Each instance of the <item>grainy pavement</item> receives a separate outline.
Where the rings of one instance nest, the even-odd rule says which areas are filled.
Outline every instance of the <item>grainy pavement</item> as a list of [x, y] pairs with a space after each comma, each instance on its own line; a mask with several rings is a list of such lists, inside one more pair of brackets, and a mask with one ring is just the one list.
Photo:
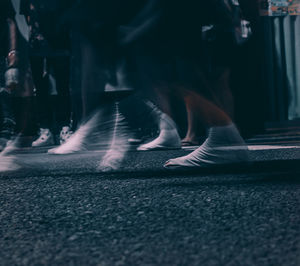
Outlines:
[[18, 163], [22, 167], [19, 171], [0, 173], [0, 202], [1, 206], [0, 219], [0, 265], [195, 265], [300, 265], [300, 149], [296, 147], [252, 150], [251, 157], [255, 162], [251, 165], [231, 166], [223, 168], [192, 171], [166, 171], [161, 166], [166, 159], [187, 153], [185, 151], [129, 152], [122, 167], [118, 171], [104, 173], [95, 170], [103, 153], [99, 151], [87, 152], [74, 155], [62, 156], [46, 155], [43, 150], [23, 150], [15, 155]]

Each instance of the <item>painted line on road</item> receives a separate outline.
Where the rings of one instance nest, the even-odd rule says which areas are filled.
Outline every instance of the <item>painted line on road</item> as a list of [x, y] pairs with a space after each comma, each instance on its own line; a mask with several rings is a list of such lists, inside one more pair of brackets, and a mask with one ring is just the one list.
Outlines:
[[[268, 150], [288, 149], [300, 149], [300, 146], [294, 146], [296, 145], [291, 146], [287, 146], [273, 145], [248, 145], [248, 149], [251, 151]], [[237, 146], [229, 146], [227, 147], [223, 147], [221, 148], [226, 150], [226, 149], [230, 150], [239, 149], [239, 147]], [[190, 146], [188, 147], [182, 147], [182, 149], [187, 150], [194, 150], [200, 146]]]
[[293, 149], [300, 148], [300, 146], [288, 146], [272, 145], [249, 145], [248, 148], [250, 150], [255, 150], [253, 151], [260, 150], [267, 150], [284, 149]]

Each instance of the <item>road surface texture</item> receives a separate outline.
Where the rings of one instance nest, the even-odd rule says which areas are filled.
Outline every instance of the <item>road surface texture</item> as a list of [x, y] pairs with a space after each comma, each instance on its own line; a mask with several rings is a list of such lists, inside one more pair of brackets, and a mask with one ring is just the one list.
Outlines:
[[18, 164], [23, 167], [15, 172], [0, 173], [1, 202], [0, 224], [0, 265], [173, 265], [269, 265], [300, 266], [300, 147], [273, 147], [257, 148], [253, 147], [251, 151], [252, 164], [191, 171], [166, 171], [161, 166], [167, 159], [186, 154], [187, 150], [179, 151], [129, 152], [121, 168], [113, 172], [100, 172], [96, 169], [103, 152], [97, 151], [61, 156], [48, 155], [41, 149], [19, 151], [16, 156]]

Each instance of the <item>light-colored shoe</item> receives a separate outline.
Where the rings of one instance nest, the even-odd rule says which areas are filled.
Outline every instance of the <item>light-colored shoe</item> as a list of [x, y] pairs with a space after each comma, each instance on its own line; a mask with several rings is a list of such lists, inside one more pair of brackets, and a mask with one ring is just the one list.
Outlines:
[[73, 134], [73, 130], [72, 132], [69, 126], [64, 126], [60, 132], [60, 145], [64, 144], [72, 135]]
[[73, 134], [68, 138], [68, 140], [61, 145], [52, 149], [48, 150], [48, 154], [72, 154], [81, 151], [85, 150], [85, 142], [87, 135], [88, 137], [89, 131], [84, 127], [86, 126], [82, 126]]
[[[168, 115], [163, 113], [159, 113], [159, 120], [160, 118], [159, 125], [160, 133], [158, 137], [152, 141], [148, 143], [141, 145], [136, 149], [139, 151], [159, 150], [170, 149], [180, 149], [181, 147], [181, 139], [178, 133], [177, 128], [175, 123]], [[157, 111], [154, 109], [155, 113], [160, 111]]]
[[88, 142], [88, 138], [97, 127], [97, 124], [99, 120], [100, 114], [100, 112], [95, 113], [93, 117], [84, 124], [80, 126], [78, 130], [77, 130], [72, 134], [70, 136], [66, 142], [59, 146], [52, 149], [48, 150], [48, 154], [61, 154], [59, 155], [67, 154], [71, 154], [82, 151], [86, 150], [86, 146]]
[[12, 140], [7, 141], [6, 146], [2, 152], [0, 152], [0, 172], [14, 171], [20, 169], [20, 167], [21, 167], [17, 161], [17, 158], [14, 156], [10, 155], [12, 152], [16, 150], [18, 141], [18, 138], [16, 138], [16, 139], [12, 141]]
[[191, 153], [185, 156], [172, 159], [168, 160], [164, 165], [164, 167], [169, 169], [203, 167], [211, 167], [217, 165], [222, 165], [240, 163], [246, 163], [250, 162], [248, 147], [233, 124], [229, 124], [231, 125], [220, 127], [214, 127], [209, 130], [208, 138], [206, 140], [201, 146]]
[[40, 147], [54, 145], [54, 139], [53, 135], [49, 129], [41, 128], [40, 130], [38, 139], [36, 140], [32, 143], [32, 147]]
[[179, 135], [176, 129], [167, 130], [163, 129], [160, 133], [158, 137], [152, 141], [148, 143], [141, 145], [136, 149], [139, 151], [143, 151], [158, 150], [177, 149], [181, 149], [181, 140]]

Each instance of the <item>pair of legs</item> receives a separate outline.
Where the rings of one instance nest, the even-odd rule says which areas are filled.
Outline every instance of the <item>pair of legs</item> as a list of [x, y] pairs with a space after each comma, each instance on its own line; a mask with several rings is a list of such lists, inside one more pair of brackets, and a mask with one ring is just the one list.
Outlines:
[[197, 113], [203, 124], [208, 130], [207, 138], [201, 146], [191, 153], [185, 156], [169, 160], [163, 165], [167, 168], [188, 167], [204, 167], [212, 165], [234, 163], [248, 161], [248, 150], [243, 140], [228, 114], [215, 104], [199, 94], [192, 91], [186, 91], [185, 93], [188, 104], [192, 111]]
[[[212, 84], [215, 94], [217, 94], [219, 100], [217, 100], [223, 108], [217, 108], [219, 109], [227, 114], [228, 118], [232, 118], [234, 114], [234, 103], [232, 93], [229, 85], [230, 75], [230, 68], [226, 67], [221, 69], [221, 73], [217, 78], [212, 81]], [[199, 143], [199, 135], [201, 134], [201, 130], [206, 123], [203, 121], [203, 118], [197, 110], [195, 110], [194, 104], [195, 98], [191, 97], [191, 93], [187, 93], [183, 96], [185, 104], [187, 115], [187, 131], [185, 136], [182, 141], [182, 143], [188, 143], [195, 144]]]
[[15, 135], [16, 125], [15, 119], [12, 107], [11, 95], [7, 92], [7, 91], [4, 90], [0, 91], [0, 122], [1, 120], [0, 129], [0, 151], [3, 150], [9, 140]]
[[[169, 160], [164, 166], [168, 168], [181, 167], [199, 167], [215, 164], [234, 163], [248, 160], [247, 148], [243, 140], [233, 122], [229, 114], [232, 109], [232, 99], [231, 94], [226, 90], [230, 87], [224, 89], [224, 84], [227, 79], [228, 72], [223, 72], [219, 79], [211, 81], [207, 79], [201, 74], [202, 93], [183, 87], [178, 88], [176, 91], [184, 100], [187, 110], [189, 126], [186, 138], [190, 138], [194, 137], [195, 125], [200, 124], [208, 129], [208, 135], [206, 140], [200, 147], [190, 154], [186, 156]], [[170, 147], [170, 142], [172, 147], [176, 147], [176, 137], [174, 133], [176, 126], [170, 122], [163, 122], [164, 126], [169, 125], [168, 131], [161, 127], [161, 133], [157, 139], [149, 143], [142, 146], [143, 150]], [[170, 106], [167, 100], [167, 96], [160, 89], [158, 98], [162, 99], [161, 104], [163, 111], [171, 116]], [[167, 114], [168, 120], [162, 117], [161, 121], [173, 121]]]
[[15, 118], [13, 110], [11, 95], [5, 88], [5, 78], [4, 80], [5, 66], [6, 66], [4, 58], [1, 57], [0, 60], [0, 151], [3, 150], [6, 145], [7, 141], [11, 139], [14, 135], [15, 133], [16, 125]]
[[62, 56], [62, 57], [45, 58], [41, 57], [35, 57], [31, 58], [31, 62], [32, 72], [36, 89], [36, 98], [37, 100], [36, 105], [38, 113], [37, 114], [38, 123], [43, 127], [51, 128], [53, 131], [57, 131], [53, 124], [53, 118], [55, 118], [58, 128], [70, 124], [70, 101], [69, 84], [70, 68], [69, 57]]
[[[220, 67], [218, 70], [219, 73], [215, 74], [212, 78], [207, 79], [201, 70], [197, 73], [198, 77], [198, 84], [201, 84], [201, 90], [203, 90], [208, 97], [206, 98], [202, 96], [199, 92], [187, 89], [182, 86], [180, 88], [175, 86], [171, 88], [166, 85], [164, 86], [156, 86], [155, 93], [157, 97], [157, 102], [159, 107], [163, 112], [165, 114], [171, 118], [174, 118], [170, 95], [174, 95], [179, 99], [183, 99], [186, 108], [187, 118], [187, 131], [185, 137], [181, 140], [182, 144], [186, 143], [195, 145], [199, 144], [199, 139], [201, 132], [204, 128], [214, 124], [217, 126], [222, 122], [221, 124], [228, 124], [233, 116], [233, 99], [229, 83], [230, 70], [229, 67]], [[152, 149], [160, 148], [152, 145], [159, 142], [155, 141], [151, 146], [147, 145], [148, 149]], [[162, 148], [167, 148], [167, 143], [159, 143]], [[213, 114], [214, 120], [210, 115], [208, 114]], [[206, 99], [210, 97], [210, 101]], [[206, 121], [212, 119], [214, 121]], [[177, 129], [175, 125], [173, 129]], [[174, 148], [174, 144], [170, 146]], [[174, 141], [176, 142], [176, 136]], [[164, 141], [162, 138], [160, 141]]]
[[36, 88], [36, 108], [38, 124], [40, 128], [40, 136], [37, 140], [33, 142], [33, 146], [40, 146], [51, 145], [55, 143], [54, 141], [53, 134], [60, 132], [60, 142], [63, 142], [65, 137], [69, 137], [70, 133], [70, 106], [69, 83], [69, 70], [70, 66], [68, 57], [55, 57], [51, 58], [33, 57], [31, 60], [32, 73]]
[[95, 40], [91, 39], [85, 32], [78, 31], [78, 29], [74, 29], [72, 36], [73, 63], [71, 68], [72, 74], [72, 106], [75, 123], [76, 131], [68, 141], [62, 145], [48, 151], [51, 154], [71, 154], [86, 149], [89, 143], [93, 142], [94, 135], [101, 129], [100, 124], [101, 116], [110, 117], [115, 110], [114, 106], [106, 102], [107, 99], [104, 98], [104, 89], [107, 82], [112, 79], [115, 59], [115, 49], [114, 44], [110, 46], [108, 41], [99, 42], [95, 43]]

